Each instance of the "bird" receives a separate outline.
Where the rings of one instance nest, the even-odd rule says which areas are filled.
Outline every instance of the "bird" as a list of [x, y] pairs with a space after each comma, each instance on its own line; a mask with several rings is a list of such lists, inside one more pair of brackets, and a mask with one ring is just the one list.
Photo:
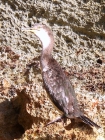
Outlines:
[[35, 23], [35, 24], [28, 28], [25, 28], [25, 31], [29, 31], [34, 33], [39, 39], [41, 42], [42, 46], [42, 50], [40, 60], [41, 71], [44, 87], [50, 99], [56, 108], [60, 111], [61, 115], [61, 116], [50, 122], [47, 125], [54, 123], [66, 118], [71, 119], [78, 118], [82, 120], [85, 123], [92, 127], [100, 128], [100, 126], [95, 123], [83, 114], [83, 113], [80, 109], [78, 103], [74, 89], [70, 80], [66, 74], [63, 70], [58, 62], [53, 58], [52, 53], [54, 45], [54, 38], [52, 30], [45, 24], [39, 23]]

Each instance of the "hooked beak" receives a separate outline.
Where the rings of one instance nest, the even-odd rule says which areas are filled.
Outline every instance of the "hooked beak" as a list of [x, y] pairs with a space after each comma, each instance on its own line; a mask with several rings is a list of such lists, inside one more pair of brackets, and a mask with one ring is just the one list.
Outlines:
[[31, 27], [29, 28], [22, 28], [22, 31], [27, 31], [32, 32], [36, 34], [36, 30], [37, 31], [41, 30], [39, 28]]
[[22, 28], [22, 31], [28, 31], [36, 33], [34, 32], [38, 29], [32, 28]]

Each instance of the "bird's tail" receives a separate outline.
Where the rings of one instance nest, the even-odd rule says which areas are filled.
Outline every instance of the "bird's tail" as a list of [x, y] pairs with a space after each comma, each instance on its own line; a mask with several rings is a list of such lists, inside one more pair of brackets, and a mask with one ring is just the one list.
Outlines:
[[92, 121], [87, 117], [83, 115], [79, 117], [81, 118], [80, 119], [85, 123], [91, 126], [92, 127], [100, 128], [100, 126], [99, 126], [95, 123]]

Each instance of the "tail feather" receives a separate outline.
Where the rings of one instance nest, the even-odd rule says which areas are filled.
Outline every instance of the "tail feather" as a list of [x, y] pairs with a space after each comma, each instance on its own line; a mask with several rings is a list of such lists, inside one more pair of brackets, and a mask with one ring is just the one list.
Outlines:
[[100, 126], [99, 126], [88, 118], [86, 116], [82, 115], [81, 117], [80, 115], [80, 119], [85, 123], [91, 126], [92, 127], [100, 128]]

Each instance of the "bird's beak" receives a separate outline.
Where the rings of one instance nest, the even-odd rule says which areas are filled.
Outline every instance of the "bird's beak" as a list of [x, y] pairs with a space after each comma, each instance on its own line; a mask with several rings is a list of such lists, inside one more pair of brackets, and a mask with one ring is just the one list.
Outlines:
[[33, 28], [22, 28], [22, 31], [27, 31], [34, 32], [35, 34], [35, 29]]

